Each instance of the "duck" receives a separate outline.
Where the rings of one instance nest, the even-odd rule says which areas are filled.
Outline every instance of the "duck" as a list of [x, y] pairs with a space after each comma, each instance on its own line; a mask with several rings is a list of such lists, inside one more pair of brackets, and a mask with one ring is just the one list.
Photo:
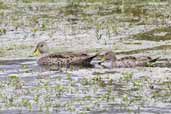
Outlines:
[[105, 52], [102, 56], [101, 54], [102, 58], [102, 62], [101, 60], [100, 65], [104, 67], [105, 68], [125, 68], [140, 67], [145, 67], [152, 66], [159, 58], [160, 57], [154, 58], [152, 58], [148, 56], [138, 56], [140, 57], [129, 56], [123, 57], [119, 59], [116, 58], [118, 57], [116, 57], [114, 52], [112, 51], [109, 51]]
[[34, 55], [36, 56], [40, 56], [40, 57], [37, 61], [38, 65], [43, 66], [54, 66], [59, 68], [62, 67], [66, 67], [68, 68], [70, 66], [77, 66], [88, 67], [92, 67], [92, 66], [91, 62], [93, 58], [94, 58], [99, 55], [98, 54], [94, 54], [92, 55], [85, 53], [80, 52], [80, 53], [69, 52], [55, 53], [48, 53], [49, 51], [49, 47], [45, 41], [43, 41], [39, 42], [36, 46], [36, 47], [34, 51]]

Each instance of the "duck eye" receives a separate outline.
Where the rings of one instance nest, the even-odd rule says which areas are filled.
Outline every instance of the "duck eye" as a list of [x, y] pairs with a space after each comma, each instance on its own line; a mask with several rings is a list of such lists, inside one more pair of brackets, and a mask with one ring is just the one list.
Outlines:
[[41, 44], [40, 47], [43, 47], [43, 44]]

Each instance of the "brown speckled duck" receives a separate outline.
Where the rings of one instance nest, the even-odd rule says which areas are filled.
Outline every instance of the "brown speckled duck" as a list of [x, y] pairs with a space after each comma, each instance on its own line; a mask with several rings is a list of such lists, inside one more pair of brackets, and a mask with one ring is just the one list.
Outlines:
[[158, 59], [159, 58], [154, 58], [154, 59], [148, 56], [142, 56], [136, 57], [132, 56], [128, 56], [118, 59], [117, 59], [115, 55], [112, 51], [107, 51], [109, 52], [105, 52], [103, 55], [103, 59], [101, 63], [100, 64], [105, 68], [124, 68], [139, 67], [144, 67], [149, 66], [156, 62]]
[[40, 57], [37, 62], [40, 65], [52, 66], [59, 67], [69, 67], [70, 65], [75, 66], [92, 67], [91, 62], [93, 58], [97, 56], [97, 54], [89, 55], [85, 53], [77, 53], [69, 52], [59, 53], [55, 53], [47, 54], [49, 49], [47, 44], [45, 44], [47, 43], [42, 41], [38, 43], [34, 52], [35, 55], [39, 55], [44, 54], [46, 55]]

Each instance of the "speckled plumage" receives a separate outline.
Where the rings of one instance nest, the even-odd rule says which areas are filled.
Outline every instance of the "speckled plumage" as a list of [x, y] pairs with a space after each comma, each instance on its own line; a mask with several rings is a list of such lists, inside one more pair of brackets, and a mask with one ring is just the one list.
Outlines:
[[107, 52], [103, 55], [105, 59], [105, 61], [101, 63], [102, 66], [108, 68], [124, 68], [139, 67], [143, 67], [147, 66], [152, 63], [157, 62], [155, 61], [159, 58], [156, 58], [154, 59], [148, 56], [142, 56], [136, 57], [132, 56], [128, 56], [118, 59], [117, 59], [115, 55], [112, 51], [108, 51], [110, 52]]
[[[59, 67], [57, 68], [62, 67], [69, 67], [71, 65], [75, 66], [92, 67], [91, 62], [92, 59], [97, 56], [97, 54], [91, 55], [89, 55], [85, 53], [77, 53], [69, 52], [65, 52], [63, 53], [57, 53], [47, 54], [39, 58], [37, 62], [39, 65], [52, 66]], [[38, 49], [40, 53], [45, 52], [47, 52], [46, 48], [47, 49], [48, 49], [47, 44], [44, 42], [39, 42], [37, 46], [36, 47], [35, 52]]]
[[92, 65], [90, 63], [93, 58], [97, 56], [98, 55], [90, 55], [83, 53], [72, 53], [68, 52], [70, 53], [56, 54], [55, 53], [44, 56], [38, 59], [38, 64], [41, 65], [56, 65], [60, 67], [72, 65], [90, 66]]

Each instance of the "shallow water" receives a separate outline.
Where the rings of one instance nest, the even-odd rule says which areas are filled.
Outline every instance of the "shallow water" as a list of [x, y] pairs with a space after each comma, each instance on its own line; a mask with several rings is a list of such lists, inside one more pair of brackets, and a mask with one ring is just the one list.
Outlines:
[[13, 62], [10, 60], [7, 65], [3, 64], [0, 65], [1, 72], [0, 73], [1, 84], [0, 85], [1, 95], [0, 93], [1, 112], [6, 114], [11, 113], [11, 110], [14, 114], [21, 113], [31, 114], [38, 113], [49, 113], [53, 114], [58, 113], [64, 114], [73, 113], [87, 113], [91, 114], [98, 113], [102, 114], [115, 113], [147, 113], [151, 114], [160, 113], [171, 113], [170, 106], [171, 95], [170, 94], [170, 86], [171, 77], [170, 79], [171, 72], [170, 68], [149, 67], [143, 68], [138, 67], [136, 68], [126, 68], [104, 69], [95, 68], [89, 69], [68, 70], [67, 72], [55, 71], [49, 71], [37, 65], [36, 60], [32, 59], [33, 60], [20, 60], [18, 59]]
[[[12, 113], [16, 114], [20, 113], [33, 114], [42, 113], [51, 114], [55, 113], [68, 114], [72, 113], [89, 114], [113, 114], [128, 113], [167, 114], [171, 113], [171, 69], [170, 58], [171, 54], [170, 23], [170, 18], [171, 10], [169, 0], [158, 1], [152, 0], [139, 1], [141, 0], [124, 1], [118, 0], [114, 1], [108, 0], [104, 1], [98, 0], [89, 0], [85, 1], [73, 0], [69, 1], [51, 0], [36, 1], [34, 0], [1, 0], [0, 3], [0, 75], [0, 112], [7, 114]], [[115, 52], [118, 58], [129, 55], [137, 56], [142, 55], [148, 55], [152, 57], [160, 57], [160, 60], [155, 67], [119, 68], [108, 69], [94, 68], [84, 68], [60, 71], [50, 71], [37, 65], [36, 61], [32, 53], [35, 47], [36, 43], [43, 40], [47, 41], [50, 47], [51, 52], [77, 51], [80, 52], [102, 52], [106, 50], [111, 50]]]

